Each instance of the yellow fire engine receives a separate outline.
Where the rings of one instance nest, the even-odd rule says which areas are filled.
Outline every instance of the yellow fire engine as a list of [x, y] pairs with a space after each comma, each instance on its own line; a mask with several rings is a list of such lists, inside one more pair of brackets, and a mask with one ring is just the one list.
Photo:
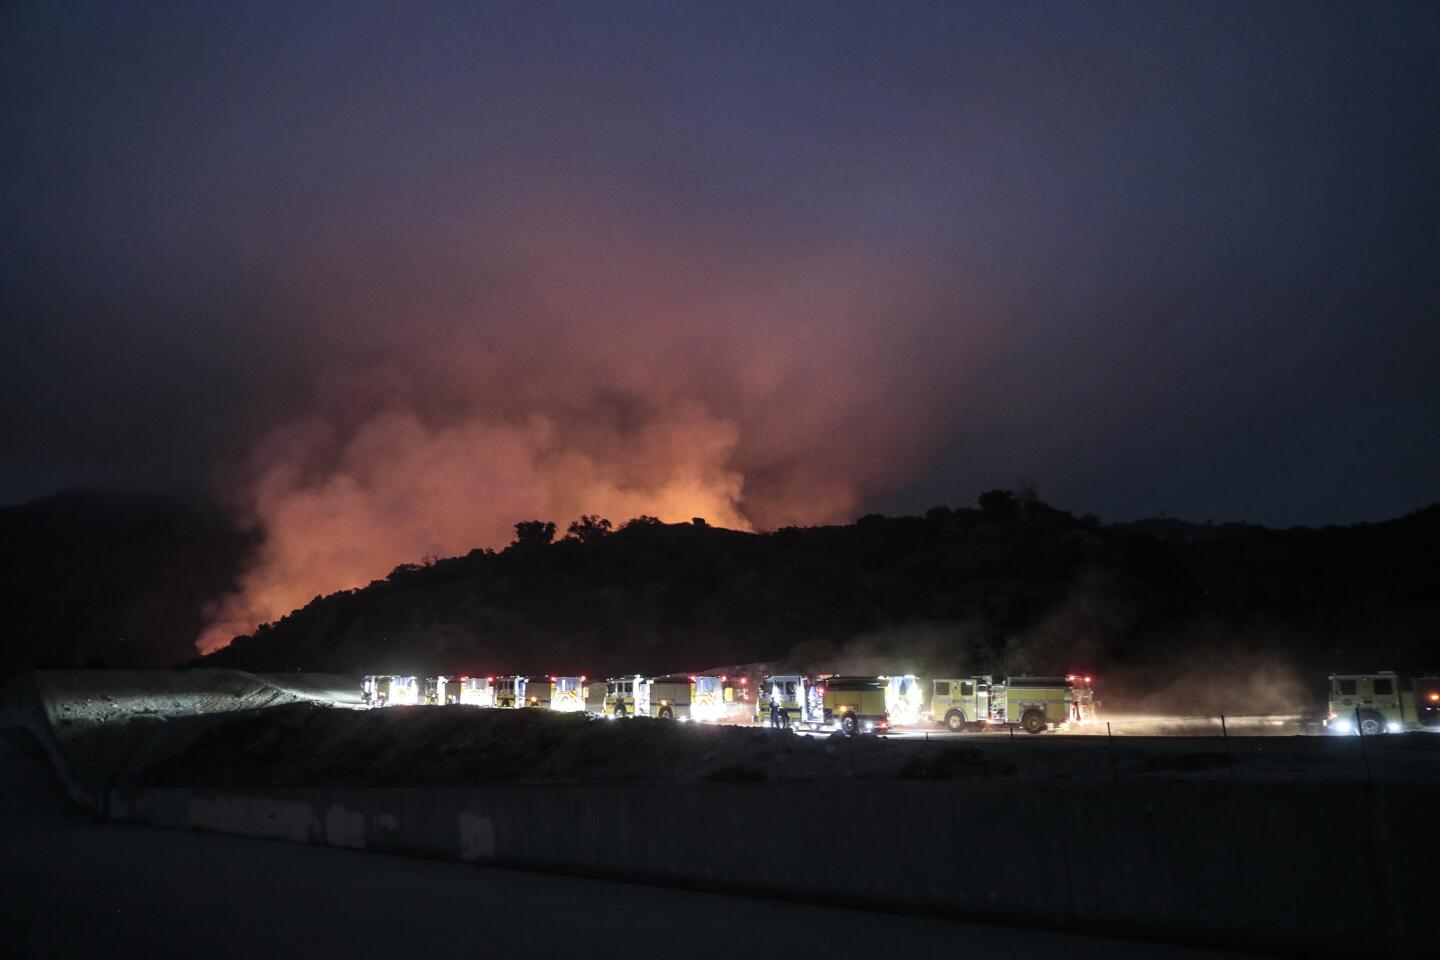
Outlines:
[[621, 718], [637, 716], [650, 716], [650, 681], [639, 674], [622, 677], [612, 678], [607, 681], [602, 715], [611, 718]]
[[891, 728], [891, 706], [918, 721], [920, 706], [919, 683], [915, 677], [874, 677], [830, 676], [817, 679], [802, 675], [777, 675], [763, 679], [754, 715], [755, 722], [787, 728], [795, 727], [815, 731], [832, 726], [849, 736], [864, 732], [880, 732]]
[[456, 679], [456, 692], [459, 704], [486, 707], [493, 707], [495, 703], [495, 693], [493, 678], [486, 677], [482, 678], [465, 677]]
[[583, 712], [585, 708], [586, 695], [585, 676], [577, 677], [551, 677], [550, 709], [560, 712]]
[[1372, 674], [1332, 675], [1329, 679], [1328, 715], [1324, 725], [1332, 733], [1371, 735], [1440, 728], [1440, 676], [1401, 678], [1391, 670]]
[[1095, 719], [1095, 702], [1088, 678], [1072, 677], [1012, 677], [998, 682], [987, 676], [936, 679], [932, 681], [932, 693], [929, 714], [932, 721], [943, 724], [952, 730], [1018, 727], [1030, 733], [1039, 733], [1048, 728], [1057, 729], [1069, 723]]
[[420, 703], [420, 683], [416, 677], [409, 676], [373, 675], [364, 677], [362, 681], [362, 700], [369, 706], [415, 705]]
[[533, 678], [521, 676], [513, 676], [499, 678], [495, 695], [495, 706], [505, 709], [516, 709], [526, 707], [550, 708], [551, 698], [551, 681], [547, 678]]

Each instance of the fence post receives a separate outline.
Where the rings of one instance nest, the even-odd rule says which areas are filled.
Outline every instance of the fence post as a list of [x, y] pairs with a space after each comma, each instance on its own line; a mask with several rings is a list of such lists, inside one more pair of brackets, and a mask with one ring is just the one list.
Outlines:
[[1228, 732], [1225, 715], [1222, 713], [1220, 717], [1222, 728], [1222, 738], [1224, 742], [1224, 747], [1227, 760], [1227, 767], [1228, 779], [1233, 782], [1234, 776], [1233, 759], [1228, 742]]
[[1357, 705], [1355, 709], [1355, 726], [1357, 734], [1360, 740], [1360, 745], [1367, 783], [1372, 781], [1370, 765], [1368, 759], [1368, 751], [1365, 744], [1365, 736], [1361, 724], [1360, 709]]
[[1118, 781], [1118, 768], [1116, 763], [1113, 740], [1113, 732], [1110, 721], [1107, 721], [1107, 742], [1113, 780]]

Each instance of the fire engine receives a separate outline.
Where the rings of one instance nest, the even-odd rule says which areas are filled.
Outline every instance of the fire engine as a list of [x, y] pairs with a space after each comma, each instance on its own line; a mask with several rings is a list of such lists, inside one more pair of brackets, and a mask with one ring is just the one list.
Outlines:
[[689, 720], [691, 716], [693, 697], [693, 685], [689, 676], [667, 676], [648, 680], [650, 710], [646, 713], [637, 712], [633, 715], [646, 716], [654, 716], [663, 719], [672, 719]]
[[692, 676], [676, 675], [653, 678], [633, 675], [609, 680], [603, 711], [606, 716], [643, 716], [684, 721], [720, 721], [727, 717], [727, 699], [734, 696], [726, 690], [726, 677], [711, 675]]
[[747, 723], [753, 721], [755, 708], [752, 703], [752, 697], [748, 677], [727, 678], [724, 683], [724, 723]]
[[728, 716], [728, 704], [733, 698], [733, 689], [727, 686], [727, 678], [722, 675], [699, 675], [691, 678], [690, 705], [690, 719], [701, 722], [718, 722], [726, 720]]
[[1324, 726], [1333, 733], [1371, 735], [1427, 729], [1440, 729], [1440, 676], [1432, 675], [1401, 679], [1392, 670], [1370, 674], [1332, 675], [1329, 679], [1328, 715]]
[[892, 698], [890, 678], [882, 676], [872, 677], [856, 677], [834, 676], [825, 679], [821, 687], [825, 723], [835, 723], [847, 737], [862, 732], [878, 732], [890, 728], [889, 704]]
[[892, 709], [917, 723], [920, 715], [920, 684], [914, 676], [897, 677], [881, 676], [868, 677], [828, 676], [817, 679], [802, 675], [777, 675], [763, 679], [754, 716], [757, 723], [771, 723], [771, 705], [778, 707], [775, 718], [782, 728], [798, 727], [814, 731], [833, 726], [849, 737], [862, 732], [877, 732], [892, 727]]
[[1095, 703], [1088, 678], [1071, 677], [1013, 677], [997, 682], [990, 676], [936, 679], [932, 681], [930, 717], [933, 722], [942, 723], [952, 730], [1018, 727], [1030, 733], [1041, 733], [1048, 727], [1056, 729], [1071, 722], [1094, 719]]
[[550, 709], [561, 712], [584, 712], [586, 704], [585, 676], [578, 677], [550, 677], [551, 686]]
[[778, 707], [777, 720], [781, 727], [799, 726], [818, 731], [826, 722], [823, 700], [823, 684], [803, 675], [778, 675], [763, 678], [755, 705], [754, 720], [758, 723], [767, 724], [771, 722], [772, 703]]
[[650, 716], [651, 682], [640, 674], [608, 679], [606, 686], [606, 694], [603, 706], [603, 716], [614, 718], [623, 718], [629, 716]]
[[495, 706], [504, 709], [516, 709], [526, 707], [550, 708], [551, 702], [551, 681], [547, 678], [533, 678], [521, 676], [499, 677], [495, 695]]
[[585, 692], [585, 711], [589, 714], [600, 716], [605, 715], [605, 703], [608, 691], [608, 684], [604, 682], [597, 682], [586, 685]]
[[1098, 721], [1100, 701], [1096, 699], [1091, 676], [1071, 674], [1065, 677], [1072, 685], [1072, 721], [1080, 724]]
[[362, 700], [369, 706], [414, 705], [420, 702], [420, 690], [418, 678], [411, 676], [372, 675], [362, 678]]
[[921, 721], [923, 705], [922, 683], [913, 675], [883, 677], [887, 681], [886, 698], [886, 712], [891, 727], [917, 726]]
[[461, 702], [460, 695], [463, 684], [463, 678], [440, 676], [425, 679], [423, 702], [428, 705], [438, 705], [457, 704]]
[[455, 680], [457, 701], [459, 704], [486, 707], [493, 707], [495, 703], [495, 693], [493, 678], [485, 677], [481, 678], [463, 677]]

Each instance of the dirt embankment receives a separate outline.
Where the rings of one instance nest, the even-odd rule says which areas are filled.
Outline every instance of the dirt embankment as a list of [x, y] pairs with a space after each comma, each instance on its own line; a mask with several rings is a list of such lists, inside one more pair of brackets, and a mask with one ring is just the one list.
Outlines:
[[34, 674], [36, 685], [45, 703], [51, 723], [59, 727], [103, 725], [147, 717], [161, 719], [250, 710], [298, 702], [359, 703], [359, 678], [312, 674], [264, 675], [235, 670], [202, 669], [166, 671], [44, 671]]
[[276, 707], [300, 704], [325, 704], [329, 707], [359, 706], [359, 679], [326, 675], [260, 675], [233, 670], [205, 669], [162, 671], [59, 670], [34, 672], [11, 678], [0, 689], [0, 725], [27, 728], [49, 752], [59, 775], [74, 799], [84, 807], [95, 807], [104, 788], [147, 766], [156, 756], [165, 756], [193, 740], [198, 731], [228, 715], [244, 712], [259, 716]]
[[752, 782], [879, 780], [1112, 780], [1145, 779], [1307, 781], [1440, 779], [1440, 737], [1425, 735], [1343, 738], [1286, 736], [1165, 736], [1014, 736], [994, 732], [956, 738], [803, 736], [751, 727], [708, 726], [642, 719], [611, 721], [539, 711], [505, 711], [459, 706], [359, 710], [355, 678], [308, 675], [265, 676], [222, 670], [146, 672], [78, 671], [35, 674], [22, 685], [10, 684], [2, 711], [12, 724], [18, 716], [49, 747], [77, 800], [91, 804], [111, 785], [241, 786], [300, 785], [461, 785], [501, 781]]
[[1440, 737], [1420, 735], [1373, 738], [1269, 737], [1121, 739], [985, 735], [937, 740], [798, 735], [756, 728], [697, 725], [642, 719], [612, 721], [537, 711], [502, 711], [471, 707], [401, 708], [356, 712], [296, 703], [288, 706], [172, 724], [169, 742], [119, 772], [119, 780], [140, 785], [234, 786], [367, 785], [459, 785], [503, 781], [728, 782], [1003, 779], [1042, 780], [1245, 780], [1249, 781], [1440, 780]]

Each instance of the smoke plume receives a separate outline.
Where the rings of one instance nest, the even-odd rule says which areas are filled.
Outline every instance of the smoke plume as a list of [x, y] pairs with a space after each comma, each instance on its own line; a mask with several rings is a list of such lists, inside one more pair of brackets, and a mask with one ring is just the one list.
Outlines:
[[[600, 514], [618, 523], [641, 514], [745, 529], [851, 520], [868, 499], [909, 479], [926, 459], [942, 366], [952, 377], [958, 366], [923, 279], [840, 245], [751, 233], [699, 236], [650, 223], [642, 240], [618, 214], [507, 216], [480, 229], [427, 212], [426, 235], [347, 235], [344, 223], [302, 245], [264, 308], [274, 336], [295, 336], [310, 369], [305, 413], [268, 432], [228, 475], [230, 495], [265, 542], [234, 593], [219, 602], [197, 647], [206, 653], [322, 594], [365, 584], [403, 562], [507, 545], [517, 520], [551, 518], [563, 526], [580, 514]], [[403, 210], [381, 210], [359, 219], [367, 226], [406, 221]]]

